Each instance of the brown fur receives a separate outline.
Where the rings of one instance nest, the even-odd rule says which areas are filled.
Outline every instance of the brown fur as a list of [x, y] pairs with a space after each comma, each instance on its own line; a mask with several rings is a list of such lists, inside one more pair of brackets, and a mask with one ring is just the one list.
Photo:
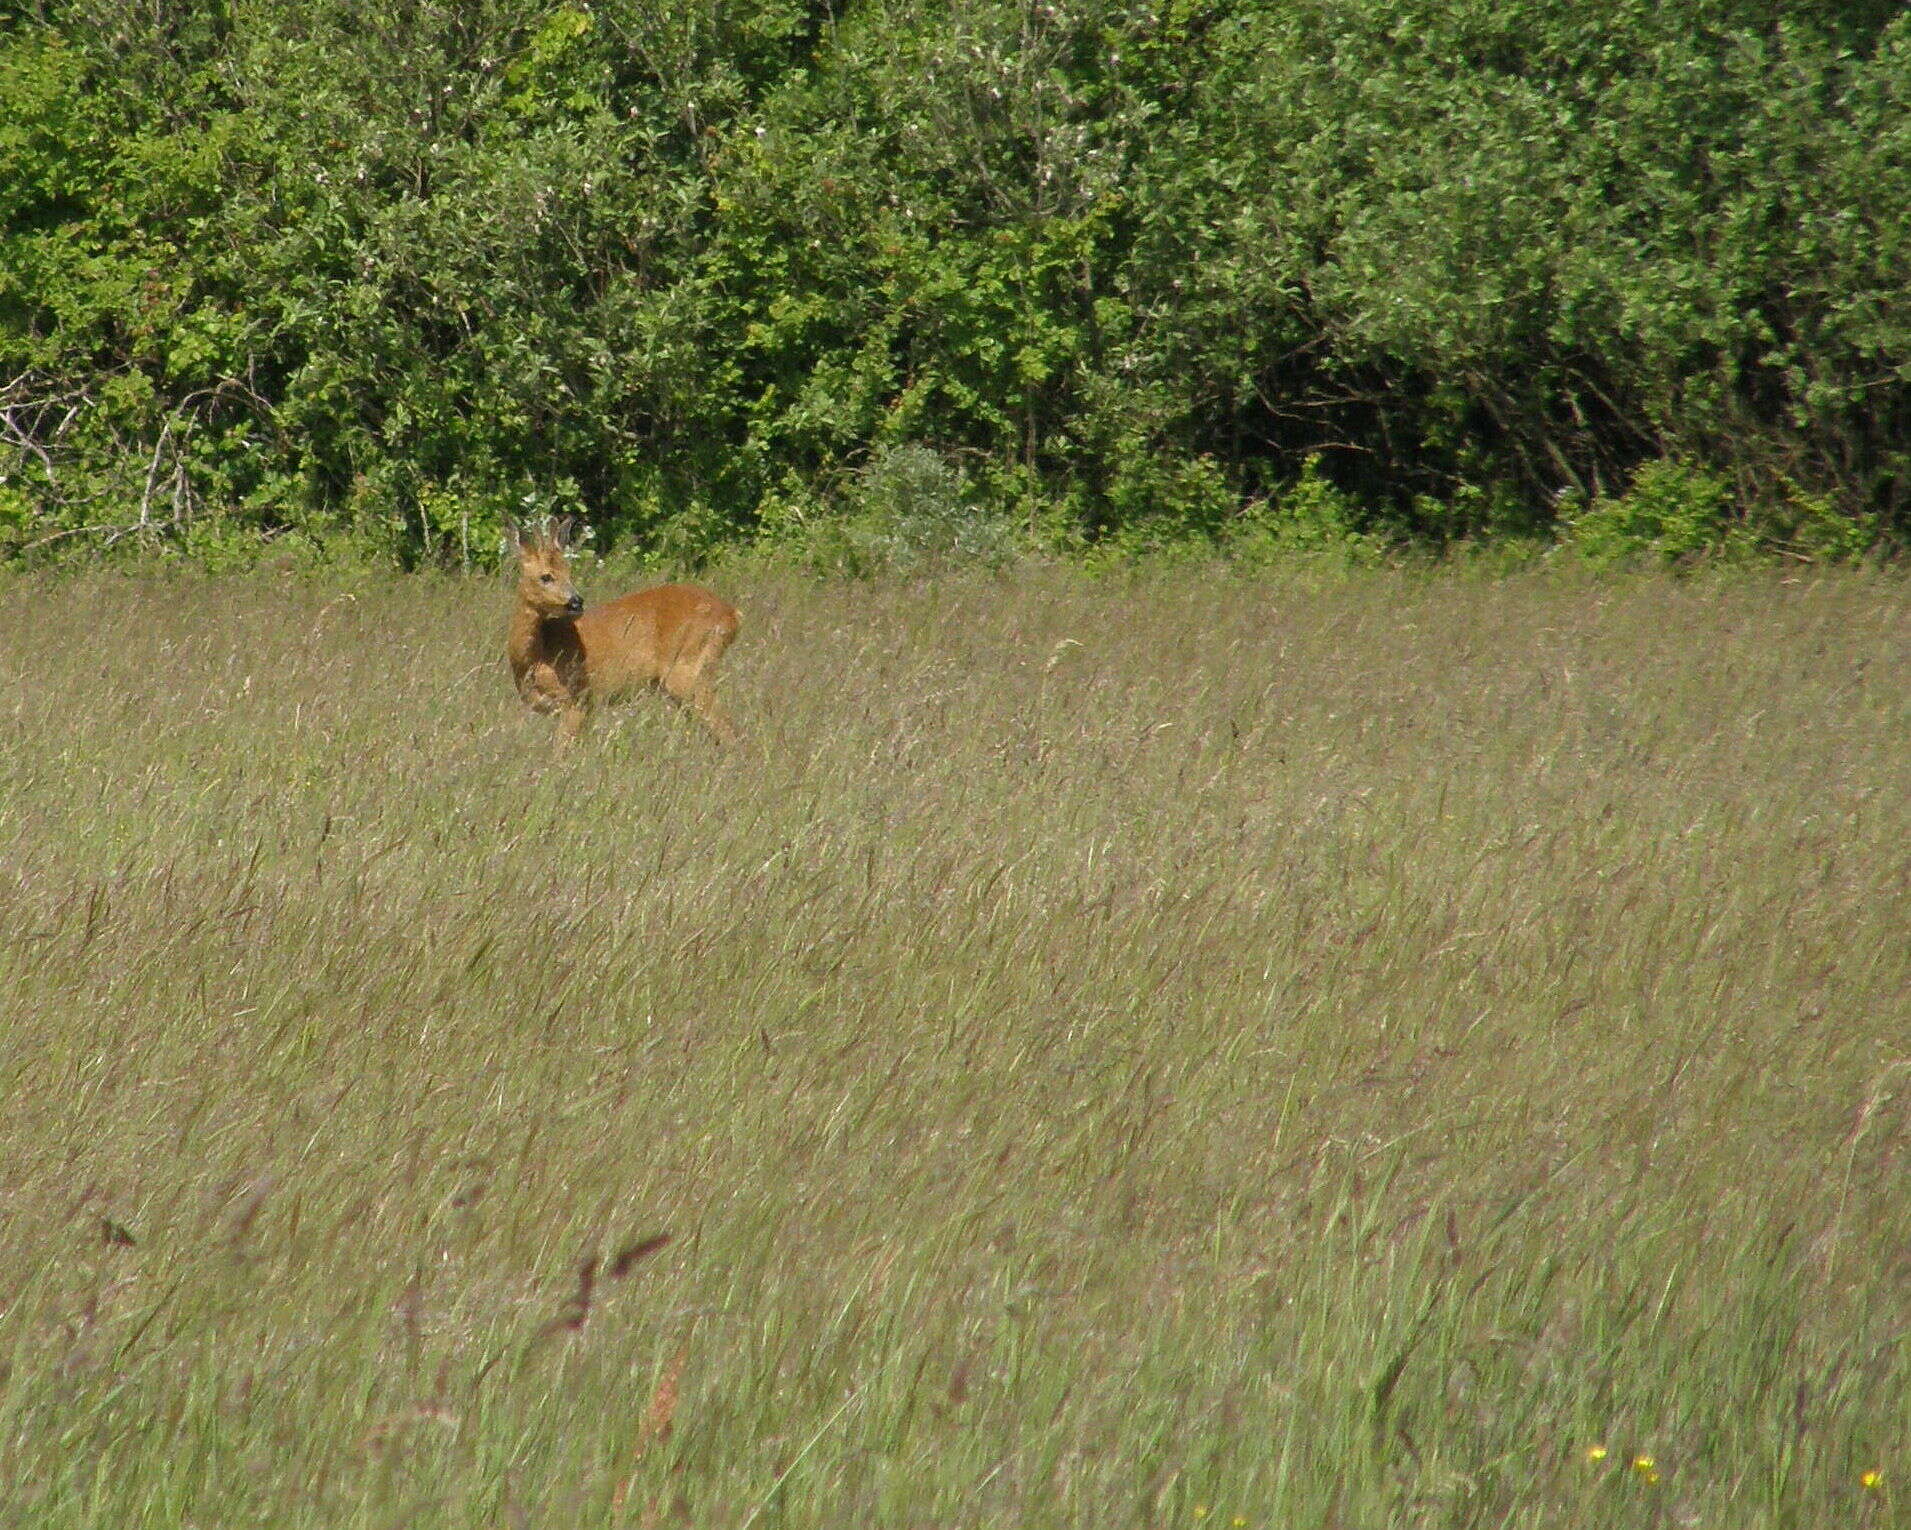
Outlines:
[[739, 629], [739, 612], [715, 594], [694, 584], [671, 584], [635, 592], [584, 610], [568, 570], [566, 551], [571, 522], [569, 517], [527, 533], [507, 521], [507, 529], [520, 564], [506, 650], [521, 698], [538, 713], [558, 713], [561, 740], [577, 736], [592, 705], [635, 689], [655, 686], [691, 709], [722, 743], [734, 744], [738, 737], [716, 702], [715, 680], [718, 663]]

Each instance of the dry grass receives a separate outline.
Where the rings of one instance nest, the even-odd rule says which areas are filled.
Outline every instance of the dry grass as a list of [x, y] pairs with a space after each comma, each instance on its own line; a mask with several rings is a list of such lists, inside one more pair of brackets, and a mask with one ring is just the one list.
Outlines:
[[1039, 573], [891, 588], [741, 573], [719, 582], [747, 613], [725, 694], [757, 752], [727, 759], [661, 706], [638, 706], [562, 759], [502, 675], [500, 586], [416, 578], [343, 587], [184, 578], [0, 585], [0, 1068], [0, 1521], [31, 1526], [890, 1526], [1871, 1525], [1898, 1523], [1911, 1482], [1911, 615], [1895, 578], [1593, 585], [1394, 574], [1252, 582], [1182, 572], [1104, 583]]

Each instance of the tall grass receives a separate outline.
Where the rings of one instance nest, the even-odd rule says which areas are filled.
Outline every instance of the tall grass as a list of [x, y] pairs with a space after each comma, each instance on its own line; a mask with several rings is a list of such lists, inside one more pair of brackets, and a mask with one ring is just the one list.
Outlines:
[[36, 1526], [1593, 1526], [1902, 1524], [1911, 1467], [1911, 615], [1890, 577], [1600, 585], [1389, 574], [1255, 581], [1185, 572], [1097, 582], [1041, 573], [884, 586], [741, 573], [721, 585], [746, 611], [725, 694], [753, 749], [726, 758], [663, 706], [631, 706], [563, 756], [502, 674], [502, 588], [486, 581], [11, 580], [0, 602], [0, 1522]]

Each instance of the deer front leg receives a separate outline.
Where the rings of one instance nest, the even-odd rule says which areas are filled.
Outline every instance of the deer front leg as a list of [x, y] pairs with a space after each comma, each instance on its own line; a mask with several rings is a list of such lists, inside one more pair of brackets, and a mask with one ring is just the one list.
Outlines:
[[561, 747], [574, 741], [583, 727], [586, 711], [583, 701], [570, 686], [566, 685], [555, 667], [546, 662], [529, 666], [519, 679], [519, 690], [524, 703], [540, 715], [556, 714], [558, 718], [558, 741]]
[[527, 667], [517, 682], [521, 698], [534, 712], [545, 715], [566, 710], [574, 705], [569, 688], [565, 686], [553, 666], [545, 662]]

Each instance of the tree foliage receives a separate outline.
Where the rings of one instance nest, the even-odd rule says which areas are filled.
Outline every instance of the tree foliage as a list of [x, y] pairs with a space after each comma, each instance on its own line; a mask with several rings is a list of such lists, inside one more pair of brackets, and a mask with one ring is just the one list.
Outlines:
[[1679, 478], [1718, 486], [1717, 524], [1785, 543], [1783, 506], [1813, 505], [1811, 554], [1906, 530], [1911, 510], [1911, 20], [1894, 4], [1791, 0], [1078, 0], [714, 0], [697, 7], [651, 0], [147, 3], [57, 0], [13, 8], [0, 48], [0, 545], [113, 539], [133, 527], [199, 544], [233, 531], [352, 533], [427, 558], [489, 542], [502, 510], [580, 508], [620, 539], [688, 555], [732, 539], [857, 517], [903, 448], [937, 453], [973, 514], [1059, 544], [1138, 545], [1330, 519], [1354, 539], [1427, 539], [1540, 533]]

